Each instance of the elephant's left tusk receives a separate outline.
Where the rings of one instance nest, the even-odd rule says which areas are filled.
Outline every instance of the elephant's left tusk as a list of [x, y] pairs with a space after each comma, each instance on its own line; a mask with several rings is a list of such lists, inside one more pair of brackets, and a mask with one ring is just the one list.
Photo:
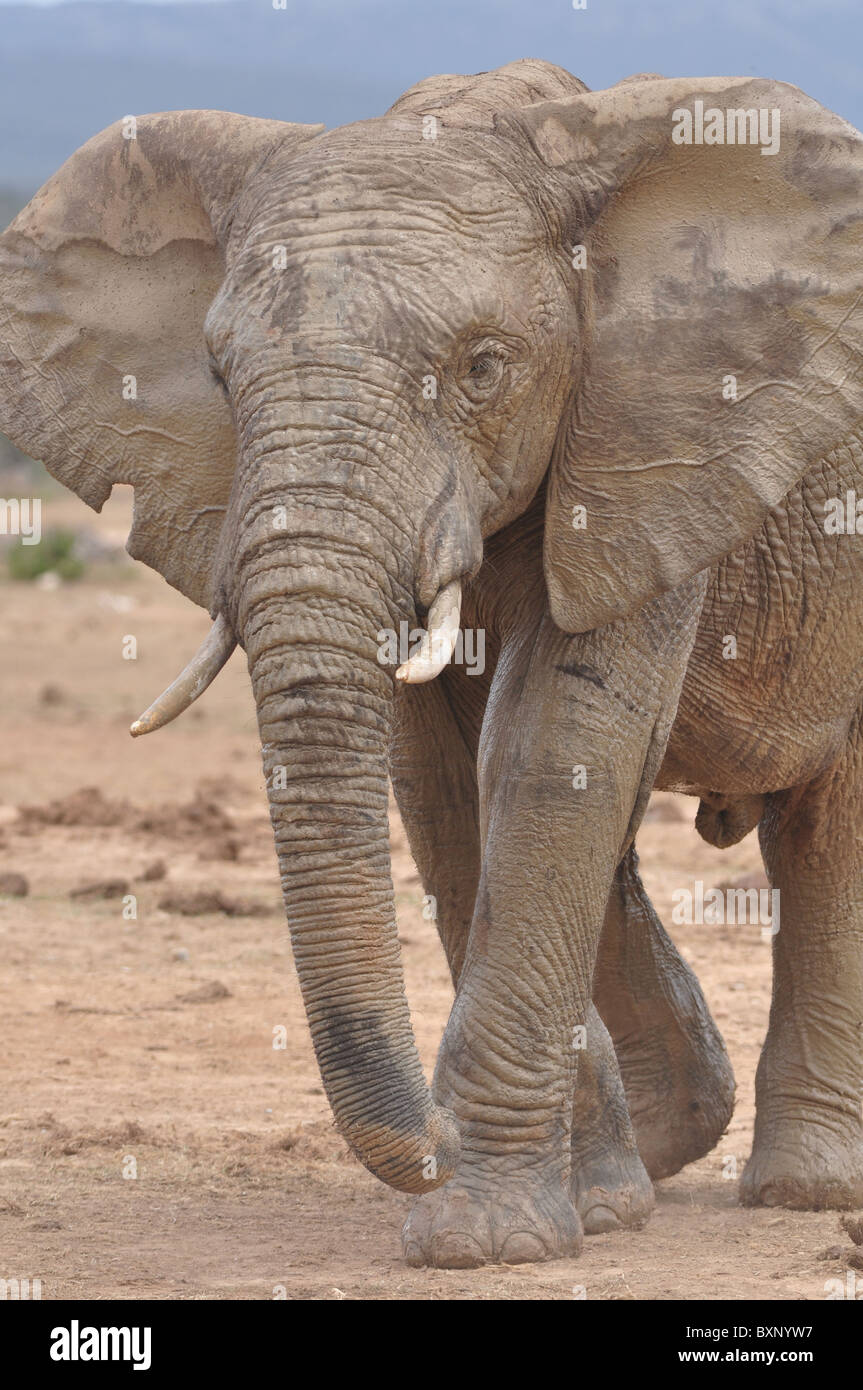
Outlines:
[[130, 733], [134, 738], [163, 727], [187, 709], [209, 686], [226, 663], [237, 643], [224, 616], [220, 614], [198, 651], [178, 677], [131, 726]]
[[419, 650], [395, 671], [396, 680], [407, 683], [420, 683], [435, 679], [449, 662], [455, 649], [460, 627], [461, 580], [454, 580], [438, 592], [429, 610], [426, 631], [420, 643]]

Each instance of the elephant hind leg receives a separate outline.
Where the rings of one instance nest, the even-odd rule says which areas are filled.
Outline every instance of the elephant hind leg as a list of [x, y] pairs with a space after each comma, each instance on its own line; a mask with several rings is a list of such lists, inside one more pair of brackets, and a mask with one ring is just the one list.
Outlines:
[[584, 1046], [578, 1050], [577, 1075], [573, 1111], [571, 1193], [586, 1235], [601, 1233], [623, 1226], [636, 1227], [644, 1223], [655, 1205], [653, 1187], [638, 1151], [612, 1041], [595, 1007], [590, 1005], [583, 1040]]
[[809, 786], [772, 795], [760, 827], [761, 847], [772, 888], [779, 893], [781, 912], [773, 940], [774, 978], [769, 1028], [756, 1075], [756, 1119], [753, 1149], [741, 1181], [741, 1198], [745, 1205], [782, 1205], [802, 1209], [849, 1209], [863, 1205], [863, 1046], [863, 844], [860, 829], [863, 812], [863, 728], [856, 728], [839, 763]]
[[634, 846], [620, 863], [610, 897], [594, 977], [594, 1001], [612, 1037], [640, 1154], [652, 1179], [667, 1177], [709, 1152], [724, 1133], [733, 1112], [735, 1082], [727, 1053], [696, 978], [667, 935], [641, 883]]

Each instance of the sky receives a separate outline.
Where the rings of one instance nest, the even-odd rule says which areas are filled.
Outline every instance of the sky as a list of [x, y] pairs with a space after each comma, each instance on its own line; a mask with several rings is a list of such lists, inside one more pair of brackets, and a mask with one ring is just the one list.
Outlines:
[[566, 67], [595, 88], [609, 85], [634, 72], [649, 71], [671, 76], [760, 75], [792, 82], [863, 129], [863, 3], [859, 0], [586, 0], [587, 9], [573, 10], [572, 0], [289, 0], [283, 12], [267, 0], [0, 0], [0, 186], [32, 192], [82, 141], [124, 114], [206, 106], [332, 126], [380, 113], [412, 83], [434, 72], [476, 72], [525, 56], [545, 58]]
[[[60, 5], [80, 3], [80, 0], [0, 0], [0, 6], [7, 5], [18, 5], [22, 3], [41, 8], [50, 8]], [[217, 4], [227, 3], [229, 0], [138, 0], [139, 3], [150, 4], [173, 4], [184, 3]], [[133, 0], [101, 0], [105, 4], [131, 3]]]

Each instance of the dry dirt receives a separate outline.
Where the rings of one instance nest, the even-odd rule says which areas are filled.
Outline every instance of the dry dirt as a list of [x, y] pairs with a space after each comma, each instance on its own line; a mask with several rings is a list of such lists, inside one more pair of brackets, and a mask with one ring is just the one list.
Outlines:
[[[399, 1230], [410, 1200], [383, 1187], [352, 1159], [333, 1130], [309, 1040], [282, 915], [251, 697], [241, 654], [188, 716], [152, 738], [132, 741], [127, 725], [183, 666], [208, 626], [207, 618], [140, 565], [100, 562], [80, 582], [53, 588], [3, 582], [0, 616], [0, 875], [24, 875], [29, 894], [0, 896], [2, 1046], [0, 1069], [0, 1277], [41, 1278], [43, 1298], [242, 1299], [573, 1299], [582, 1287], [588, 1299], [824, 1299], [826, 1280], [846, 1275], [842, 1257], [818, 1258], [829, 1246], [849, 1246], [835, 1215], [738, 1208], [732, 1171], [741, 1169], [751, 1144], [754, 1072], [770, 999], [770, 952], [757, 927], [673, 927], [678, 945], [696, 970], [731, 1053], [739, 1087], [735, 1117], [715, 1153], [659, 1186], [657, 1210], [644, 1231], [591, 1237], [575, 1261], [471, 1271], [410, 1271], [400, 1261]], [[694, 802], [657, 794], [639, 839], [644, 878], [667, 925], [672, 891], [700, 877], [708, 884], [757, 881], [761, 863], [753, 836], [724, 855], [702, 843], [693, 829]], [[452, 998], [448, 975], [433, 925], [422, 920], [420, 884], [395, 815], [392, 830], [396, 891], [408, 991], [421, 1053], [429, 1075]], [[70, 498], [49, 498], [44, 524], [84, 525], [121, 544], [128, 526], [129, 499], [119, 491], [98, 519]], [[137, 659], [122, 657], [126, 637], [137, 638]], [[137, 919], [123, 915], [129, 894], [137, 900]], [[286, 1048], [273, 1049], [277, 1029], [285, 1029]]]

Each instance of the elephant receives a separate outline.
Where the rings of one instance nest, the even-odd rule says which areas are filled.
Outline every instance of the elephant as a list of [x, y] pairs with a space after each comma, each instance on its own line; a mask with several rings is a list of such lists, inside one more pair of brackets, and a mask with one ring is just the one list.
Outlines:
[[[573, 1256], [586, 1233], [643, 1223], [658, 1179], [711, 1150], [728, 1124], [735, 1088], [725, 1049], [693, 975], [665, 933], [640, 881], [634, 840], [653, 786], [699, 797], [698, 828], [713, 844], [731, 844], [756, 825], [770, 882], [783, 896], [769, 1029], [758, 1067], [755, 1144], [740, 1182], [743, 1203], [819, 1209], [862, 1203], [863, 896], [860, 561], [855, 493], [863, 493], [863, 268], [860, 201], [863, 136], [796, 88], [770, 79], [635, 77], [596, 93], [555, 64], [529, 58], [486, 73], [421, 80], [381, 116], [332, 130], [212, 111], [165, 113], [122, 120], [78, 149], [0, 239], [0, 426], [95, 510], [119, 482], [135, 488], [129, 551], [212, 616], [212, 632], [182, 674], [132, 727], [136, 736], [160, 728], [198, 698], [239, 643], [248, 661], [291, 944], [322, 1080], [340, 1134], [373, 1175], [416, 1198], [402, 1234], [408, 1264], [461, 1268]], [[430, 1087], [419, 1063], [403, 984], [387, 845], [389, 776], [452, 971], [456, 994]], [[484, 670], [458, 659], [459, 633], [485, 635]], [[381, 657], [382, 639], [420, 622], [399, 663]]]

